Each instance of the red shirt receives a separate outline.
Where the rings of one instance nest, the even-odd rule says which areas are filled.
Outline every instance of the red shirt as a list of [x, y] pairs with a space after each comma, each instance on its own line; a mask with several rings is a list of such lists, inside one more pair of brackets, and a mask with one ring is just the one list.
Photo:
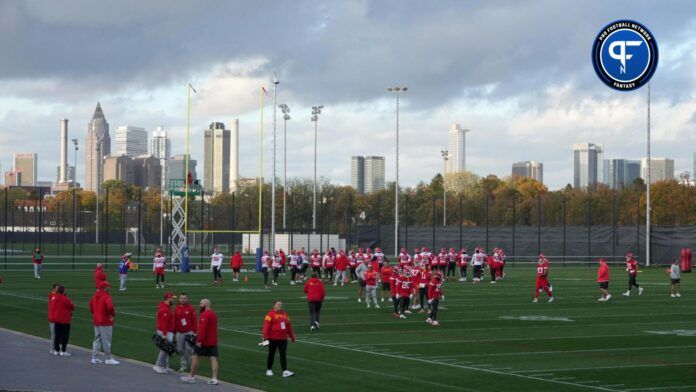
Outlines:
[[601, 263], [599, 268], [598, 271], [597, 282], [608, 282], [610, 279], [610, 273], [608, 265], [604, 262], [602, 263]]
[[55, 297], [57, 293], [52, 292], [48, 294], [48, 321], [51, 322], [55, 322]]
[[634, 276], [635, 277], [637, 275], [638, 263], [635, 259], [632, 259], [627, 262], [627, 270], [630, 276]]
[[417, 275], [418, 277], [418, 287], [421, 288], [425, 288], [431, 278], [431, 274], [427, 269], [423, 268], [419, 270]]
[[264, 318], [263, 333], [263, 338], [271, 340], [287, 340], [289, 336], [292, 341], [295, 341], [295, 336], [290, 321], [289, 315], [284, 311], [280, 311], [270, 310]]
[[91, 299], [89, 304], [90, 310], [93, 316], [93, 326], [113, 326], [114, 324], [115, 311], [110, 294], [101, 290], [95, 293]]
[[322, 262], [321, 257], [317, 254], [313, 254], [310, 258], [310, 262], [312, 267], [314, 268], [317, 267], [321, 267]]
[[201, 312], [196, 342], [204, 346], [217, 346], [218, 342], [218, 318], [214, 311], [209, 309]]
[[549, 264], [548, 260], [544, 260], [542, 263], [538, 264], [537, 269], [537, 277], [546, 277], [548, 276]]
[[230, 263], [231, 268], [235, 269], [239, 269], [242, 268], [243, 264], [243, 260], [240, 254], [239, 253], [235, 253], [231, 258]]
[[368, 269], [365, 273], [365, 281], [367, 286], [376, 286], [377, 274], [374, 269], [370, 270]]
[[159, 303], [157, 314], [157, 330], [162, 332], [165, 336], [167, 332], [174, 332], [174, 317], [170, 305], [163, 301]]
[[438, 257], [438, 264], [442, 266], [446, 265], [448, 261], [449, 257], [447, 253], [440, 253]]
[[393, 273], [389, 278], [390, 288], [390, 292], [392, 296], [395, 296], [397, 293], [397, 285], [396, 281], [397, 281], [396, 277]]
[[284, 251], [280, 251], [279, 254], [280, 258], [280, 262], [281, 266], [286, 264], [287, 259], [286, 255]]
[[54, 323], [69, 324], [71, 320], [73, 310], [75, 309], [73, 302], [65, 295], [56, 293], [54, 297], [54, 317], [55, 315]]
[[335, 258], [331, 255], [327, 255], [329, 256], [325, 256], [324, 261], [324, 268], [326, 268], [330, 269], [334, 267]]
[[403, 297], [408, 296], [411, 294], [412, 279], [414, 279], [411, 277], [401, 276], [397, 278], [397, 286], [398, 294]]
[[388, 265], [384, 265], [381, 270], [381, 278], [382, 282], [386, 283], [389, 282], [392, 274], [392, 268]]
[[106, 281], [107, 277], [102, 268], [99, 267], [95, 269], [94, 274], [94, 278], [95, 288], [99, 289], [99, 285], [102, 281]]
[[[44, 257], [41, 253], [33, 253], [32, 256], [33, 263], [38, 265], [42, 264]], [[38, 254], [38, 258], [37, 256]]]
[[185, 333], [190, 332], [196, 333], [198, 328], [198, 324], [197, 315], [195, 310], [191, 304], [181, 305], [183, 304], [178, 304], [174, 310], [174, 326], [175, 332]]
[[343, 254], [339, 254], [336, 261], [336, 269], [339, 271], [345, 271], [347, 267], [348, 263], [348, 261], [347, 257]]
[[325, 288], [323, 282], [318, 278], [311, 278], [304, 284], [304, 291], [307, 295], [308, 302], [323, 302], [325, 295]]
[[462, 253], [459, 257], [460, 261], [459, 265], [462, 267], [466, 267], [468, 264], [469, 259], [469, 255], [466, 253]]
[[434, 279], [429, 283], [428, 288], [428, 299], [431, 300], [431, 299], [435, 300], [435, 299], [439, 300], [442, 296], [442, 287], [441, 289], [442, 284], [441, 281], [437, 280], [438, 279]]

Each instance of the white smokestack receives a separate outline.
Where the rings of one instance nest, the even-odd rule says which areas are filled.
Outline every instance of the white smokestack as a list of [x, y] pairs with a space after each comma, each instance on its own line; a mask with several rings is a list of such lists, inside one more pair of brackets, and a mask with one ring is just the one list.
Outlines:
[[61, 119], [60, 144], [60, 164], [59, 183], [67, 183], [68, 159], [68, 151], [67, 153], [68, 145], [68, 119]]
[[236, 192], [238, 188], [239, 173], [238, 168], [239, 127], [239, 119], [234, 119], [231, 124], [230, 141], [230, 170], [229, 174], [230, 182], [230, 192]]

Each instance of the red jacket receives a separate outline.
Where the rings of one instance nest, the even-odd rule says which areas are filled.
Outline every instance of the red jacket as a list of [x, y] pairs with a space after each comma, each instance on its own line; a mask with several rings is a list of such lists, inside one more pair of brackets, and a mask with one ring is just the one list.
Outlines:
[[236, 269], [238, 269], [242, 268], [243, 264], [243, 260], [240, 254], [239, 253], [235, 253], [231, 258], [230, 264], [231, 268]]
[[348, 258], [343, 254], [339, 254], [336, 261], [336, 270], [341, 271], [346, 271], [349, 261], [348, 263]]
[[197, 315], [195, 310], [192, 305], [188, 304], [185, 305], [179, 304], [174, 308], [174, 319], [175, 327], [174, 325], [175, 332], [185, 333], [190, 332], [197, 333], [198, 325]]
[[441, 299], [442, 295], [442, 291], [441, 286], [442, 286], [442, 282], [437, 279], [432, 279], [434, 280], [431, 280], [428, 286], [428, 290], [427, 294], [428, 300], [433, 300], [437, 299], [437, 300]]
[[53, 322], [55, 322], [55, 297], [57, 293], [52, 292], [48, 294], [48, 321], [52, 323]]
[[73, 311], [75, 307], [73, 303], [66, 295], [60, 294], [56, 294], [54, 298], [54, 307], [55, 323], [68, 324], [70, 323]]
[[94, 272], [94, 278], [95, 288], [99, 289], [99, 285], [101, 281], [106, 281], [107, 277], [102, 268], [101, 267], [97, 267]]
[[323, 282], [318, 278], [311, 278], [304, 284], [304, 291], [307, 295], [308, 302], [323, 302], [325, 295], [325, 288]]
[[44, 258], [43, 254], [39, 253], [32, 253], [32, 260], [34, 264], [42, 264], [42, 262]]
[[157, 314], [157, 330], [164, 335], [168, 332], [174, 332], [174, 317], [170, 305], [163, 301], [159, 303]]
[[294, 343], [295, 337], [290, 321], [289, 315], [284, 311], [280, 311], [270, 310], [264, 318], [263, 333], [263, 338], [270, 340], [287, 340], [288, 336]]
[[95, 293], [91, 299], [89, 304], [90, 310], [93, 316], [93, 326], [113, 326], [114, 324], [115, 311], [110, 294], [101, 290]]
[[610, 273], [608, 265], [605, 263], [601, 263], [598, 272], [597, 282], [608, 282], [610, 279]]
[[218, 318], [214, 311], [210, 310], [201, 312], [196, 342], [204, 346], [217, 346], [218, 342]]

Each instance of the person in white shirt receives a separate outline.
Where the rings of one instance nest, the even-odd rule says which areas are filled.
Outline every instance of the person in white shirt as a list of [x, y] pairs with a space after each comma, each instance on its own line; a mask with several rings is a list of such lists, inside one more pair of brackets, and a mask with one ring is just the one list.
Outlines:
[[475, 283], [479, 283], [481, 280], [483, 272], [483, 267], [486, 260], [486, 256], [480, 248], [476, 248], [472, 259], [473, 273], [474, 274], [473, 281]]
[[221, 268], [224, 256], [219, 251], [217, 247], [215, 247], [213, 253], [211, 257], [211, 267], [213, 274], [213, 284], [218, 284], [222, 283]]
[[679, 263], [677, 259], [674, 259], [672, 264], [669, 270], [671, 281], [671, 298], [681, 297], [680, 290], [680, 279], [681, 273]]

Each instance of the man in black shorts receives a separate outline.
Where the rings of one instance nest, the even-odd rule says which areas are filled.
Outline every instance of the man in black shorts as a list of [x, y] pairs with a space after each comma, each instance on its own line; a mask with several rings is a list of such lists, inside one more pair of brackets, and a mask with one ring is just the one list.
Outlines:
[[218, 349], [218, 319], [216, 314], [211, 308], [211, 303], [209, 299], [202, 299], [199, 304], [200, 308], [200, 317], [198, 331], [190, 375], [180, 377], [181, 382], [195, 383], [195, 376], [200, 363], [200, 357], [210, 357], [212, 375], [210, 380], [207, 383], [211, 385], [218, 385], [218, 358], [219, 354]]

